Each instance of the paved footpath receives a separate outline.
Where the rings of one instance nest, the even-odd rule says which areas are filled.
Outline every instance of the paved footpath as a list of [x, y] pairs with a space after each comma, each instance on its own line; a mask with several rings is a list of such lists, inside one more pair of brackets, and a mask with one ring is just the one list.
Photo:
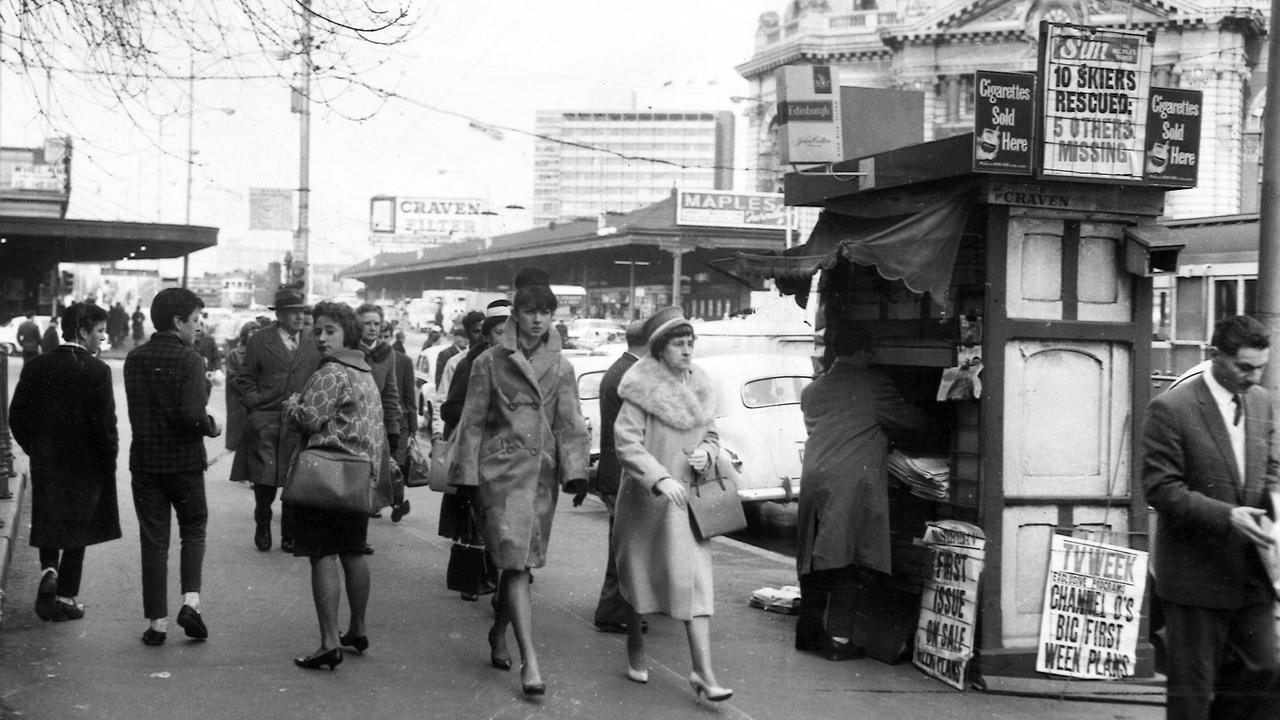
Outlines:
[[[363, 658], [350, 652], [335, 672], [308, 672], [293, 667], [289, 658], [310, 652], [318, 643], [306, 560], [252, 548], [251, 490], [226, 480], [230, 459], [210, 440], [212, 465], [207, 474], [210, 520], [202, 602], [212, 639], [188, 643], [175, 625], [165, 647], [143, 647], [137, 530], [129, 489], [126, 451], [117, 477], [124, 539], [89, 548], [81, 599], [88, 615], [82, 621], [42, 624], [31, 610], [38, 578], [37, 552], [27, 545], [29, 506], [0, 533], [16, 532], [4, 585], [4, 618], [0, 633], [0, 718], [446, 718], [503, 717], [594, 718], [875, 718], [881, 720], [932, 718], [1159, 718], [1164, 716], [1160, 686], [989, 679], [994, 692], [957, 691], [924, 676], [908, 664], [892, 666], [871, 660], [833, 663], [791, 649], [794, 618], [750, 608], [746, 602], [754, 588], [794, 583], [791, 560], [730, 541], [715, 542], [716, 614], [712, 622], [713, 656], [722, 683], [737, 690], [733, 699], [717, 706], [695, 703], [687, 682], [689, 658], [682, 624], [663, 617], [651, 617], [647, 645], [651, 682], [641, 686], [625, 679], [624, 637], [596, 632], [590, 625], [604, 563], [607, 514], [594, 499], [575, 509], [563, 498], [556, 518], [548, 566], [538, 571], [533, 588], [536, 636], [549, 692], [542, 700], [523, 699], [517, 671], [501, 672], [488, 667], [485, 632], [492, 616], [487, 602], [466, 603], [443, 587], [449, 543], [435, 534], [438, 497], [424, 488], [409, 490], [414, 512], [396, 525], [385, 519], [371, 521], [373, 591], [369, 611], [370, 650]], [[169, 574], [174, 615], [177, 608], [176, 527]], [[129, 438], [121, 398], [123, 448]], [[12, 511], [0, 500], [0, 518]]]

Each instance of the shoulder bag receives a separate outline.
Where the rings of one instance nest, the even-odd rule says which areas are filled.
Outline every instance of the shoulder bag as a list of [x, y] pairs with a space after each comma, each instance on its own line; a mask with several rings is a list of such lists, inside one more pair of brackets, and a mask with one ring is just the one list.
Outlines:
[[297, 454], [289, 470], [283, 488], [282, 501], [299, 506], [340, 513], [367, 514], [378, 512], [382, 506], [374, 478], [372, 461], [366, 458], [327, 448], [305, 448]]
[[729, 460], [721, 455], [692, 484], [687, 495], [688, 508], [695, 533], [704, 540], [716, 536], [736, 532], [747, 528], [747, 522], [738, 493], [740, 475]]
[[416, 435], [410, 437], [408, 443], [408, 471], [405, 481], [406, 487], [419, 487], [429, 485], [431, 454], [432, 448], [429, 444], [424, 451], [422, 443]]

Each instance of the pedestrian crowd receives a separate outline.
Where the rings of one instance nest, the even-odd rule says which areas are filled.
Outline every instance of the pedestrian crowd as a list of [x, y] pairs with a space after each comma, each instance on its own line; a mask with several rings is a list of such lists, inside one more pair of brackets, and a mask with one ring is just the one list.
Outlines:
[[[177, 625], [190, 639], [203, 640], [210, 634], [200, 596], [207, 521], [205, 439], [222, 435], [233, 456], [229, 479], [253, 484], [254, 547], [265, 553], [276, 544], [273, 521], [279, 506], [279, 548], [309, 561], [319, 633], [318, 648], [293, 660], [302, 669], [337, 668], [347, 651], [362, 654], [371, 646], [364, 618], [370, 592], [368, 522], [389, 505], [393, 522], [410, 512], [402, 478], [410, 471], [409, 441], [419, 435], [413, 364], [379, 306], [321, 302], [312, 307], [298, 290], [284, 286], [276, 293], [273, 322], [247, 321], [227, 358], [227, 427], [209, 414], [209, 364], [199, 351], [204, 303], [183, 287], [161, 290], [150, 305], [154, 334], [127, 353], [123, 375], [132, 440], [129, 450], [130, 484], [139, 527], [144, 645], [163, 645], [170, 629], [168, 562], [171, 526], [176, 517], [180, 545]], [[514, 636], [520, 659], [520, 687], [527, 696], [545, 695], [546, 685], [533, 633], [532, 571], [547, 564], [554, 512], [562, 489], [579, 505], [588, 493], [589, 433], [578, 399], [576, 379], [553, 321], [558, 303], [545, 270], [525, 268], [515, 278], [516, 295], [474, 314], [451, 356], [436, 359], [441, 378], [439, 452], [448, 449], [441, 531], [470, 521], [487, 581], [462, 597], [470, 601], [492, 591], [494, 616], [486, 636], [492, 667], [509, 671], [514, 665], [507, 639]], [[626, 676], [647, 683], [642, 616], [661, 612], [686, 623], [692, 662], [691, 686], [698, 697], [720, 702], [733, 693], [718, 684], [711, 662], [710, 616], [714, 607], [709, 539], [698, 536], [686, 508], [687, 489], [718, 455], [712, 384], [692, 362], [694, 330], [678, 308], [668, 308], [631, 328], [634, 379], [620, 366], [611, 379], [618, 430], [608, 494], [612, 517], [610, 570], [597, 619], [599, 629], [627, 633]], [[103, 341], [142, 324], [139, 318], [77, 302], [61, 313], [61, 344], [25, 362], [9, 411], [13, 435], [30, 459], [32, 490], [31, 544], [39, 550], [41, 573], [35, 606], [40, 619], [61, 623], [85, 617], [78, 597], [87, 546], [121, 538], [115, 481], [118, 435], [110, 368], [96, 355]], [[359, 461], [379, 500], [358, 513], [299, 500], [302, 457]], [[341, 624], [340, 598], [348, 602], [346, 627]]]
[[[420, 438], [413, 368], [379, 306], [324, 301], [311, 307], [299, 290], [283, 286], [275, 296], [275, 322], [245, 322], [228, 358], [226, 447], [234, 453], [229, 479], [253, 484], [254, 546], [263, 553], [272, 549], [274, 508], [279, 501], [279, 548], [309, 561], [319, 647], [293, 660], [299, 668], [335, 670], [349, 650], [362, 655], [372, 645], [364, 619], [371, 589], [367, 524], [387, 506], [396, 522], [410, 511], [403, 477], [420, 472], [409, 446]], [[1263, 560], [1277, 556], [1264, 522], [1280, 483], [1271, 400], [1258, 381], [1269, 360], [1269, 332], [1260, 322], [1241, 315], [1218, 323], [1203, 371], [1152, 400], [1143, 436], [1142, 477], [1148, 501], [1157, 513], [1153, 624], [1167, 653], [1169, 718], [1270, 717], [1278, 712], [1275, 592]], [[499, 300], [463, 319], [451, 345], [436, 356], [438, 423], [431, 462], [441, 473], [440, 534], [466, 540], [464, 601], [492, 592], [493, 621], [485, 635], [492, 667], [506, 672], [515, 666], [507, 638], [516, 639], [523, 694], [543, 696], [546, 686], [533, 629], [532, 572], [548, 563], [554, 512], [562, 490], [579, 506], [588, 492], [589, 433], [578, 398], [576, 377], [553, 321], [558, 304], [545, 271], [528, 267], [516, 275], [514, 301]], [[714, 384], [693, 361], [696, 334], [680, 308], [671, 306], [627, 326], [627, 350], [606, 373], [600, 387], [601, 446], [596, 489], [610, 513], [607, 567], [593, 619], [598, 630], [626, 634], [625, 676], [646, 684], [645, 615], [663, 614], [684, 622], [691, 660], [690, 686], [697, 697], [720, 702], [734, 693], [718, 683], [712, 661], [710, 622], [715, 602], [709, 538], [695, 522], [692, 491], [721, 467]], [[800, 605], [795, 647], [837, 661], [865, 657], [852, 627], [863, 595], [891, 570], [885, 457], [894, 434], [929, 431], [930, 418], [905, 402], [887, 375], [873, 366], [873, 338], [858, 327], [830, 328], [822, 371], [800, 397], [808, 432], [798, 519]], [[85, 617], [78, 596], [88, 546], [121, 538], [115, 479], [119, 443], [111, 371], [95, 354], [104, 339], [124, 332], [123, 310], [74, 302], [60, 316], [61, 341], [54, 349], [27, 357], [9, 409], [12, 434], [30, 459], [32, 489], [31, 546], [38, 548], [41, 571], [34, 611], [43, 621], [66, 622]], [[180, 542], [178, 625], [190, 639], [209, 637], [200, 598], [207, 519], [205, 439], [225, 432], [208, 410], [207, 362], [196, 349], [204, 303], [187, 289], [170, 288], [154, 296], [149, 317], [157, 332], [127, 354], [123, 371], [132, 440], [129, 450], [130, 487], [138, 520], [145, 645], [163, 645], [169, 629], [168, 558], [172, 520], [176, 517]], [[376, 503], [336, 506], [313, 501], [298, 470], [302, 457], [317, 459], [326, 473], [354, 471], [376, 494]], [[41, 339], [31, 318], [18, 332], [23, 351]], [[342, 629], [340, 599], [346, 595], [348, 621]]]

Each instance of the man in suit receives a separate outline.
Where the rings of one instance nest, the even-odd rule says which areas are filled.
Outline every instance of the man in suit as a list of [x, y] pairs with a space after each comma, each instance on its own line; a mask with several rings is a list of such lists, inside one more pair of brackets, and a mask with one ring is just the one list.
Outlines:
[[208, 512], [203, 480], [207, 461], [204, 438], [220, 436], [221, 427], [206, 411], [209, 390], [204, 371], [204, 361], [192, 346], [202, 322], [203, 301], [185, 287], [160, 290], [151, 303], [151, 320], [156, 329], [150, 341], [130, 351], [124, 363], [124, 378], [132, 435], [130, 462], [132, 495], [139, 524], [142, 565], [143, 610], [150, 623], [141, 640], [152, 647], [165, 643], [167, 628], [166, 592], [171, 511], [177, 516], [181, 541], [180, 577], [183, 605], [176, 620], [189, 637], [199, 640], [209, 636], [200, 612], [200, 594]]
[[[303, 331], [309, 308], [301, 291], [283, 286], [275, 295], [276, 322], [253, 336], [247, 343], [243, 365], [232, 381], [248, 413], [249, 441], [257, 448], [250, 455], [248, 473], [255, 492], [255, 525], [254, 544], [260, 552], [270, 550], [272, 543], [271, 532], [272, 504], [286, 476], [292, 457], [301, 440], [297, 431], [289, 428], [283, 420], [282, 409], [284, 400], [295, 393], [299, 393], [319, 365], [320, 354], [311, 335]], [[281, 515], [281, 550], [293, 552], [293, 513], [287, 505], [283, 505]]]
[[34, 312], [28, 311], [24, 320], [19, 326], [16, 333], [16, 339], [21, 351], [24, 362], [33, 358], [41, 353], [41, 333], [37, 324], [34, 319]]
[[597, 491], [610, 512], [608, 555], [606, 571], [594, 618], [596, 629], [605, 632], [626, 633], [631, 607], [620, 594], [612, 533], [615, 502], [619, 489], [622, 470], [616, 454], [613, 425], [621, 408], [622, 402], [617, 390], [623, 376], [648, 348], [642, 319], [629, 324], [626, 331], [627, 350], [606, 372], [600, 386], [600, 451], [597, 469]]
[[[418, 410], [416, 385], [413, 362], [402, 350], [395, 350], [395, 344], [392, 344], [395, 362], [394, 372], [400, 400], [402, 437], [397, 446], [394, 457], [403, 477], [408, 477], [409, 469], [409, 445], [411, 441], [416, 442], [415, 438], [418, 428]], [[408, 499], [403, 497], [404, 485], [398, 485], [398, 492], [401, 496], [393, 504], [391, 518], [393, 522], [397, 522], [410, 512], [411, 505]], [[384, 343], [390, 343], [395, 338], [404, 334], [395, 331], [391, 324], [387, 323], [383, 325], [382, 338]]]
[[1218, 322], [1213, 335], [1209, 371], [1158, 396], [1150, 403], [1144, 435], [1143, 481], [1148, 503], [1159, 513], [1154, 549], [1156, 590], [1165, 610], [1168, 672], [1167, 718], [1274, 718], [1280, 709], [1276, 691], [1278, 664], [1273, 592], [1259, 553], [1273, 545], [1261, 522], [1270, 507], [1269, 493], [1277, 488], [1279, 464], [1273, 450], [1273, 412], [1268, 392], [1257, 385], [1269, 360], [1269, 331], [1254, 318], [1239, 316]]

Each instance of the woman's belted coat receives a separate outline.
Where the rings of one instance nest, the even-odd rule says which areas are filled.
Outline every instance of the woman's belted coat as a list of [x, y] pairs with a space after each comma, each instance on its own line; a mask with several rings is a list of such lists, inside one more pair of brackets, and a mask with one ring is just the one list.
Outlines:
[[514, 318], [509, 320], [501, 342], [480, 355], [472, 367], [465, 404], [455, 434], [454, 463], [450, 472], [451, 484], [478, 486], [476, 497], [483, 512], [485, 541], [499, 569], [521, 570], [544, 566], [559, 487], [572, 481], [585, 481], [588, 476], [589, 452], [588, 432], [580, 409], [574, 368], [560, 353], [560, 338], [552, 331], [528, 358], [517, 346], [517, 328]]

